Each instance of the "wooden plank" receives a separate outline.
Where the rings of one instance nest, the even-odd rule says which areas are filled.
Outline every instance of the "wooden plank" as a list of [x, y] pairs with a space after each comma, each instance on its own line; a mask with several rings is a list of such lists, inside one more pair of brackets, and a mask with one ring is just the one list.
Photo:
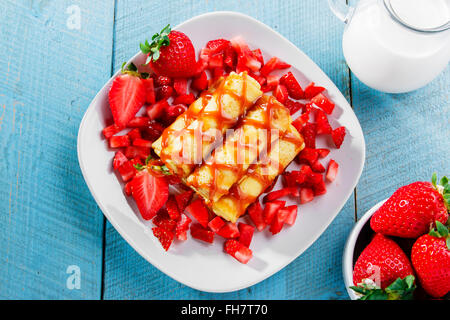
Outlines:
[[[342, 278], [341, 267], [341, 259], [343, 247], [346, 237], [354, 222], [354, 201], [352, 196], [342, 211], [326, 232], [313, 246], [286, 268], [263, 282], [247, 289], [227, 294], [210, 294], [190, 289], [166, 276], [144, 260], [125, 242], [109, 223], [107, 224], [105, 256], [104, 299], [265, 299], [269, 298], [282, 299], [334, 299], [347, 298]], [[174, 25], [201, 13], [218, 10], [236, 10], [250, 15], [264, 22], [288, 38], [308, 54], [330, 77], [349, 99], [349, 82], [348, 71], [342, 54], [340, 41], [343, 27], [327, 8], [325, 3], [311, 0], [305, 1], [288, 0], [284, 1], [233, 1], [229, 0], [185, 1], [165, 1], [157, 0], [150, 3], [139, 1], [119, 1], [117, 6], [114, 42], [114, 69], [117, 70], [121, 64], [136, 53], [139, 43], [161, 29], [167, 23]]]
[[[110, 1], [82, 1], [69, 1], [1, 1], [0, 20], [0, 46], [2, 50], [0, 57], [0, 149], [3, 157], [0, 163], [0, 280], [0, 299], [100, 299], [101, 281], [103, 217], [85, 185], [78, 165], [76, 148], [78, 127], [84, 112], [92, 99], [110, 75], [114, 2]], [[71, 264], [80, 267], [80, 289], [70, 290], [66, 285], [67, 269]], [[80, 9], [80, 28], [77, 29], [76, 18], [68, 22], [70, 16], [77, 13]]]

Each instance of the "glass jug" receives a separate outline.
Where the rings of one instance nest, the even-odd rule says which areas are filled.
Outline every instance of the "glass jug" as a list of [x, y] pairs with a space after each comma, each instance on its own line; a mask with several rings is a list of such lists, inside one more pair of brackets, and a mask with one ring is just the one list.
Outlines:
[[343, 53], [348, 65], [354, 74], [364, 83], [370, 87], [383, 92], [398, 93], [411, 91], [426, 85], [445, 69], [450, 59], [450, 0], [359, 0], [355, 8], [345, 4], [345, 0], [328, 0], [330, 7], [337, 17], [347, 24], [343, 36]]

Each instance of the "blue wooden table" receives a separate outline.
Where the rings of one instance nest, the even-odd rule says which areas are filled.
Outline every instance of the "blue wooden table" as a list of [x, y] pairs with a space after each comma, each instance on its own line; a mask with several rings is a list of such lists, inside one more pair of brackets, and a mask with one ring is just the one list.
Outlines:
[[[0, 298], [17, 299], [321, 299], [347, 299], [341, 271], [341, 257], [346, 238], [358, 217], [376, 203], [390, 195], [397, 187], [419, 179], [429, 180], [432, 171], [449, 174], [448, 165], [450, 104], [449, 100], [450, 78], [449, 68], [429, 85], [410, 94], [390, 95], [369, 89], [352, 74], [345, 63], [341, 47], [341, 37], [344, 27], [330, 12], [325, 0], [263, 0], [212, 0], [92, 1], [0, 0]], [[361, 123], [366, 138], [367, 156], [364, 171], [353, 195], [328, 229], [308, 250], [283, 270], [253, 287], [227, 294], [210, 294], [191, 289], [169, 278], [144, 260], [129, 246], [105, 219], [85, 185], [77, 161], [76, 140], [79, 123], [91, 100], [115, 70], [138, 50], [138, 43], [169, 23], [175, 25], [195, 15], [216, 10], [230, 10], [239, 11], [259, 19], [285, 36], [312, 58], [336, 84], [351, 103]]]

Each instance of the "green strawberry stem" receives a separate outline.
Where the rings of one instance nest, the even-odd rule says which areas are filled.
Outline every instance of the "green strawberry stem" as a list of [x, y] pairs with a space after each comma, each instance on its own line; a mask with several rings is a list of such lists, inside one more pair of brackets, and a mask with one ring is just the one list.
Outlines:
[[436, 228], [432, 227], [430, 231], [429, 230], [429, 235], [434, 237], [441, 238], [446, 238], [446, 245], [448, 250], [450, 250], [450, 234], [449, 230], [450, 218], [447, 222], [447, 226], [438, 221], [435, 222], [436, 226]]
[[437, 191], [442, 194], [444, 201], [445, 207], [446, 205], [447, 210], [450, 210], [450, 186], [448, 178], [446, 176], [442, 177], [439, 184], [437, 184], [437, 174], [433, 172], [432, 179], [432, 184]]
[[358, 300], [412, 300], [414, 291], [416, 288], [415, 282], [415, 278], [413, 275], [409, 275], [402, 279], [398, 277], [394, 282], [384, 289], [379, 288], [375, 286], [363, 283], [358, 284], [358, 286], [351, 286], [350, 288], [361, 295], [362, 295]]
[[121, 70], [122, 74], [127, 74], [131, 75], [145, 79], [146, 78], [148, 78], [149, 74], [147, 73], [139, 73], [137, 68], [135, 64], [131, 62], [125, 67], [126, 63], [125, 61], [122, 65]]
[[140, 48], [142, 52], [148, 56], [145, 65], [152, 61], [157, 61], [160, 56], [160, 49], [162, 46], [166, 46], [170, 45], [170, 40], [168, 36], [171, 31], [170, 23], [162, 29], [160, 33], [157, 33], [152, 36], [152, 42], [150, 45], [147, 39], [145, 42], [140, 44]]

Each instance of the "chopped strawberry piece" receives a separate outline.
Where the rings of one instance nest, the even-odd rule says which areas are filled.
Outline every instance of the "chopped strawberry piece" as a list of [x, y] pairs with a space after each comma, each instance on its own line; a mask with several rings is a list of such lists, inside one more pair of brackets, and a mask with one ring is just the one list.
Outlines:
[[346, 133], [344, 125], [333, 130], [331, 134], [333, 141], [337, 149], [338, 147], [338, 150], [341, 146], [344, 140]]
[[270, 227], [269, 230], [272, 234], [272, 235], [276, 234], [280, 232], [287, 217], [289, 213], [289, 212], [286, 208], [282, 208], [278, 210], [274, 218], [273, 219]]
[[207, 75], [205, 71], [203, 71], [200, 75], [193, 79], [191, 86], [192, 88], [198, 91], [202, 91], [207, 89], [208, 85], [208, 80]]
[[294, 171], [288, 172], [283, 174], [286, 182], [289, 187], [293, 187], [297, 185], [303, 185], [308, 179], [313, 172], [309, 166], [307, 165], [303, 165], [299, 171]]
[[174, 81], [173, 87], [177, 95], [182, 95], [187, 94], [187, 79], [185, 78], [175, 78]]
[[248, 209], [248, 213], [252, 221], [256, 227], [258, 231], [262, 231], [266, 226], [264, 219], [263, 210], [259, 201], [255, 201]]
[[237, 60], [237, 56], [235, 51], [231, 45], [225, 49], [224, 56], [224, 64], [226, 65], [233, 70], [235, 69], [236, 64]]
[[124, 191], [127, 196], [131, 196], [132, 195], [131, 184], [130, 182], [127, 182], [124, 187]]
[[262, 76], [255, 74], [251, 72], [248, 74], [255, 79], [261, 86], [264, 86], [266, 82], [266, 78]]
[[168, 183], [164, 177], [158, 177], [151, 174], [146, 170], [143, 170], [133, 178], [131, 188], [133, 197], [144, 220], [151, 220], [155, 215], [165, 204], [168, 198]]
[[122, 135], [124, 136], [112, 136], [109, 140], [109, 144], [110, 148], [116, 148], [125, 147], [130, 145], [130, 140], [128, 136], [126, 135]]
[[195, 96], [191, 93], [187, 94], [178, 96], [174, 99], [173, 104], [181, 104], [188, 105], [192, 104], [195, 100]]
[[193, 196], [193, 190], [188, 190], [184, 192], [176, 195], [175, 194], [175, 199], [177, 203], [178, 207], [180, 211], [184, 211], [186, 207], [189, 203], [191, 200]]
[[326, 180], [330, 182], [333, 182], [336, 178], [338, 171], [339, 166], [337, 162], [335, 160], [331, 159], [328, 165], [327, 171], [326, 174]]
[[142, 79], [145, 85], [146, 94], [146, 98], [145, 101], [147, 104], [151, 104], [155, 103], [156, 99], [156, 96], [154, 86], [154, 80], [153, 78], [150, 78], [146, 79]]
[[306, 163], [310, 165], [310, 166], [317, 161], [319, 155], [318, 154], [317, 150], [312, 148], [306, 147], [299, 153], [296, 159], [299, 163]]
[[238, 223], [238, 227], [240, 234], [238, 241], [247, 247], [251, 247], [250, 246], [255, 228], [253, 226], [240, 222]]
[[250, 249], [241, 243], [235, 240], [227, 240], [224, 245], [224, 248], [225, 252], [234, 257], [235, 259], [244, 264], [248, 263], [248, 262], [252, 257], [252, 253], [251, 249]]
[[209, 68], [223, 68], [224, 64], [224, 54], [222, 53], [218, 53], [220, 54], [216, 54], [210, 57], [209, 64]]
[[178, 104], [176, 105], [171, 105], [166, 109], [166, 113], [168, 117], [174, 118], [174, 119], [183, 113], [187, 110], [187, 106], [183, 104]]
[[165, 230], [172, 232], [174, 232], [177, 224], [178, 223], [174, 220], [170, 219], [165, 210], [160, 210], [156, 216], [152, 219], [153, 224]]
[[243, 71], [248, 71], [244, 69], [248, 69], [254, 72], [258, 71], [261, 67], [261, 63], [253, 54], [253, 53], [245, 42], [242, 37], [236, 37], [231, 40], [231, 44], [233, 48], [234, 48], [238, 55], [238, 59], [237, 68], [236, 72], [239, 73]]
[[201, 199], [198, 199], [194, 201], [190, 203], [191, 204], [184, 209], [199, 222], [202, 226], [206, 228], [208, 225], [209, 219], [209, 215], [208, 210]]
[[156, 86], [160, 87], [166, 85], [168, 86], [172, 84], [172, 79], [168, 77], [164, 76], [156, 76], [155, 81]]
[[221, 217], [217, 216], [215, 218], [211, 220], [208, 224], [208, 226], [213, 232], [217, 233], [225, 224], [225, 223]]
[[304, 93], [304, 98], [306, 99], [310, 99], [314, 97], [325, 90], [325, 88], [319, 86], [315, 86], [314, 82], [312, 82], [305, 88]]
[[272, 71], [280, 69], [285, 69], [290, 67], [290, 65], [282, 61], [278, 58], [276, 57], [272, 57], [261, 69], [260, 71], [261, 75], [265, 76], [269, 75]]
[[252, 53], [255, 58], [262, 64], [260, 65], [264, 65], [264, 60], [263, 55], [260, 49], [259, 48], [254, 50], [253, 49]]
[[332, 102], [326, 97], [321, 93], [318, 94], [311, 99], [311, 103], [315, 104], [317, 106], [323, 110], [328, 114], [330, 114], [332, 113], [335, 106], [336, 105]]
[[319, 173], [323, 173], [325, 172], [325, 168], [317, 159], [315, 162], [311, 164], [311, 169], [315, 172]]
[[170, 185], [174, 185], [182, 183], [181, 179], [179, 177], [172, 174], [164, 176], [166, 177], [167, 181]]
[[147, 107], [146, 111], [148, 116], [150, 120], [154, 120], [160, 118], [162, 115], [164, 111], [168, 106], [169, 105], [167, 101], [168, 100], [161, 100], [154, 104], [148, 107]]
[[273, 88], [267, 85], [262, 85], [261, 87], [261, 91], [264, 93], [270, 92], [274, 90], [277, 87]]
[[293, 121], [292, 124], [297, 130], [300, 134], [302, 131], [303, 127], [307, 122], [308, 124], [309, 117], [309, 113], [303, 113], [303, 114]]
[[279, 85], [280, 77], [276, 75], [268, 75], [266, 78], [267, 86], [272, 87], [270, 88], [275, 88]]
[[247, 61], [244, 55], [242, 54], [238, 54], [237, 59], [236, 69], [236, 73], [246, 72], [250, 72], [250, 70], [246, 65], [246, 61]]
[[316, 145], [315, 141], [316, 137], [316, 125], [313, 123], [307, 122], [303, 127], [301, 132], [303, 136], [305, 144], [306, 147], [315, 149]]
[[118, 126], [115, 124], [109, 126], [104, 128], [102, 131], [103, 134], [106, 139], [108, 139], [115, 135], [117, 133], [121, 131], [122, 129]]
[[[304, 105], [304, 104], [301, 103], [290, 99], [289, 98], [285, 101], [285, 105], [287, 109], [288, 108], [290, 112], [290, 116], [294, 114], [301, 109], [303, 109]], [[308, 118], [302, 125], [308, 121], [309, 117], [309, 115], [308, 114]], [[303, 120], [302, 121], [303, 123]]]
[[276, 201], [268, 202], [266, 203], [264, 209], [263, 213], [265, 225], [271, 225], [272, 221], [274, 218], [278, 210], [284, 207], [286, 202], [285, 201], [275, 200]]
[[315, 150], [318, 152], [319, 156], [319, 158], [323, 158], [327, 157], [330, 152], [330, 150], [325, 148], [320, 148]]
[[314, 191], [310, 188], [301, 188], [300, 195], [300, 203], [303, 204], [304, 204], [313, 200], [314, 198]]
[[324, 181], [321, 175], [321, 179], [318, 182], [313, 185], [314, 196], [317, 196], [325, 194], [327, 190], [326, 191], [326, 186]]
[[115, 154], [113, 161], [113, 168], [116, 170], [126, 162], [128, 161], [128, 159], [121, 151], [117, 151]]
[[154, 121], [150, 121], [147, 127], [142, 130], [144, 131], [141, 131], [142, 136], [147, 140], [154, 141], [161, 135], [165, 128], [158, 122]]
[[[138, 172], [134, 165], [139, 163], [141, 162], [137, 159], [134, 159], [127, 161], [124, 163], [117, 169], [122, 178], [124, 182], [126, 182], [132, 179], [136, 174]], [[131, 189], [132, 185], [130, 185]]]
[[280, 103], [284, 104], [288, 98], [288, 93], [287, 89], [283, 84], [282, 86], [281, 84], [276, 87], [274, 94], [276, 98]]
[[141, 134], [138, 128], [135, 128], [133, 129], [127, 133], [128, 136], [132, 142], [136, 139], [138, 139], [142, 138], [141, 135]]
[[225, 39], [218, 39], [214, 40], [210, 40], [206, 45], [206, 49], [207, 47], [210, 51], [209, 54], [212, 55], [214, 55], [223, 51], [230, 46], [230, 41], [229, 41]]
[[191, 235], [193, 238], [204, 241], [209, 243], [213, 243], [214, 239], [214, 232], [211, 231], [204, 228], [199, 224], [193, 224], [190, 229]]
[[227, 239], [238, 238], [240, 234], [239, 230], [235, 223], [227, 222], [217, 233], [217, 234]]
[[129, 121], [128, 126], [128, 127], [133, 128], [143, 128], [148, 126], [150, 121], [151, 120], [147, 117], [136, 117]]
[[326, 115], [322, 110], [318, 109], [317, 109], [315, 118], [316, 126], [316, 133], [319, 134], [330, 134], [332, 131], [332, 129], [328, 121], [328, 119]]
[[211, 49], [207, 48], [202, 48], [200, 51], [199, 59], [207, 64], [210, 58], [211, 53]]
[[296, 221], [298, 209], [297, 205], [290, 205], [292, 206], [285, 207], [284, 210], [288, 211], [288, 214], [284, 222], [285, 223], [289, 225], [294, 225], [295, 221]]
[[291, 71], [286, 74], [284, 75], [280, 78], [280, 83], [286, 86], [289, 96], [296, 100], [301, 99], [304, 97], [304, 93], [300, 85]]
[[172, 86], [165, 85], [161, 87], [160, 87], [158, 91], [157, 92], [157, 100], [166, 100], [174, 95], [175, 91]]
[[281, 189], [268, 193], [263, 199], [263, 203], [270, 202], [278, 199], [285, 196], [291, 195], [295, 195], [297, 192], [297, 188], [292, 187], [287, 187], [282, 189]]
[[148, 147], [128, 146], [125, 150], [125, 156], [129, 159], [134, 158], [138, 158], [145, 159], [150, 155], [150, 151], [151, 152], [149, 147]]
[[217, 79], [224, 75], [224, 68], [222, 67], [217, 67], [213, 69], [213, 79]]
[[133, 146], [142, 147], [144, 147], [151, 148], [152, 144], [152, 141], [147, 140], [139, 138], [138, 138], [133, 141]]
[[177, 223], [175, 231], [175, 235], [177, 239], [183, 241], [187, 239], [187, 230], [189, 230], [189, 226], [191, 222], [191, 220], [187, 215], [183, 214], [181, 214], [180, 218]]
[[170, 219], [178, 221], [180, 217], [180, 212], [175, 198], [173, 195], [170, 195], [166, 203], [167, 212], [170, 218]]
[[154, 235], [160, 242], [165, 251], [167, 251], [172, 243], [173, 241], [174, 234], [171, 232], [162, 228], [158, 227], [153, 227], [152, 230]]

